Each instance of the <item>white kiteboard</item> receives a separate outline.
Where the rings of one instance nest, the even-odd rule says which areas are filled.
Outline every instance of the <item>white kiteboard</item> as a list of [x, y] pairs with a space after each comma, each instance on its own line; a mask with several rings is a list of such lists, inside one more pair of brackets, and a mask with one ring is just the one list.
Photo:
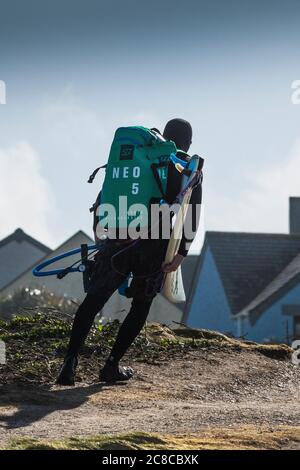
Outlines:
[[[193, 188], [189, 187], [184, 195], [181, 205], [175, 216], [173, 227], [165, 258], [165, 263], [170, 263], [178, 252], [181, 241], [183, 228], [188, 209]], [[181, 265], [177, 270], [166, 274], [162, 291], [164, 295], [170, 302], [175, 303], [184, 302], [186, 299], [182, 277]], [[188, 164], [187, 169], [191, 171], [190, 176], [183, 176], [182, 187], [183, 188], [187, 187], [192, 178], [194, 177], [199, 165], [200, 158], [196, 155], [191, 158]], [[175, 165], [179, 172], [180, 171], [179, 167]]]

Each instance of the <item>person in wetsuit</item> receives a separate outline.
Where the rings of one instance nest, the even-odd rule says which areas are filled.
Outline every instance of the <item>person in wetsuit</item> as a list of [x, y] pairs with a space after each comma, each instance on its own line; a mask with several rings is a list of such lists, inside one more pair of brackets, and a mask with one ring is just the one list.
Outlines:
[[[146, 321], [153, 299], [161, 289], [164, 273], [176, 270], [188, 253], [188, 247], [191, 243], [192, 239], [187, 240], [183, 233], [179, 250], [170, 264], [165, 264], [164, 260], [169, 239], [143, 239], [117, 255], [118, 269], [112, 269], [111, 258], [123, 248], [117, 240], [106, 240], [102, 246], [101, 255], [96, 258], [96, 264], [86, 296], [76, 313], [66, 356], [56, 383], [62, 385], [74, 385], [76, 368], [78, 361], [78, 353], [88, 334], [94, 321], [95, 317], [112, 295], [124, 281], [129, 273], [133, 273], [133, 278], [129, 288], [128, 297], [132, 297], [132, 304], [129, 312], [119, 329], [118, 335], [104, 366], [100, 372], [100, 380], [107, 382], [124, 381], [132, 378], [133, 370], [129, 367], [123, 367], [119, 363], [123, 356], [140, 332]], [[174, 141], [178, 149], [187, 152], [192, 141], [192, 128], [190, 123], [182, 119], [172, 119], [165, 127], [163, 135], [166, 139]], [[173, 165], [169, 167], [167, 190], [168, 200], [174, 200], [181, 188], [181, 175]], [[189, 205], [193, 215], [193, 232], [195, 236], [198, 224], [196, 206], [201, 203], [202, 192], [201, 183], [193, 189]], [[146, 278], [145, 273], [150, 273]]]

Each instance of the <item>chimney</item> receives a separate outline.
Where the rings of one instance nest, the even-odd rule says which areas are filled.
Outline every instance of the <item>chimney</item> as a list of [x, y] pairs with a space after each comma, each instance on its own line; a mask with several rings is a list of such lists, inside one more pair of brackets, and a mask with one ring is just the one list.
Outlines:
[[290, 197], [289, 200], [289, 224], [290, 234], [299, 234], [300, 236], [300, 197]]

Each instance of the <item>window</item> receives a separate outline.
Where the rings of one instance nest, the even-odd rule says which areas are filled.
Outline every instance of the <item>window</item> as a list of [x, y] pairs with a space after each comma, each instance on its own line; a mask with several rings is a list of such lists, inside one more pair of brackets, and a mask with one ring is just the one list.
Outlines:
[[294, 316], [294, 335], [296, 339], [300, 338], [300, 316]]

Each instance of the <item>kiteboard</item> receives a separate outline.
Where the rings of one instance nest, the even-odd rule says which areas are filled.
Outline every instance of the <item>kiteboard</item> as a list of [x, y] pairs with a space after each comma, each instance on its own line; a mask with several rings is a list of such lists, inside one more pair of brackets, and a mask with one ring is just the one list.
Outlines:
[[[195, 154], [189, 161], [185, 169], [185, 173], [189, 173], [189, 175], [184, 174], [182, 184], [182, 188], [183, 196], [176, 214], [174, 220], [170, 239], [168, 245], [165, 258], [165, 263], [171, 263], [178, 251], [180, 246], [184, 224], [188, 210], [190, 200], [194, 185], [192, 184], [198, 171], [203, 167], [203, 159]], [[166, 273], [163, 286], [162, 292], [164, 295], [170, 302], [175, 303], [185, 302], [186, 298], [182, 276], [181, 266], [179, 266], [177, 270], [169, 273]], [[184, 168], [178, 163], [174, 165], [178, 171], [183, 172]]]

